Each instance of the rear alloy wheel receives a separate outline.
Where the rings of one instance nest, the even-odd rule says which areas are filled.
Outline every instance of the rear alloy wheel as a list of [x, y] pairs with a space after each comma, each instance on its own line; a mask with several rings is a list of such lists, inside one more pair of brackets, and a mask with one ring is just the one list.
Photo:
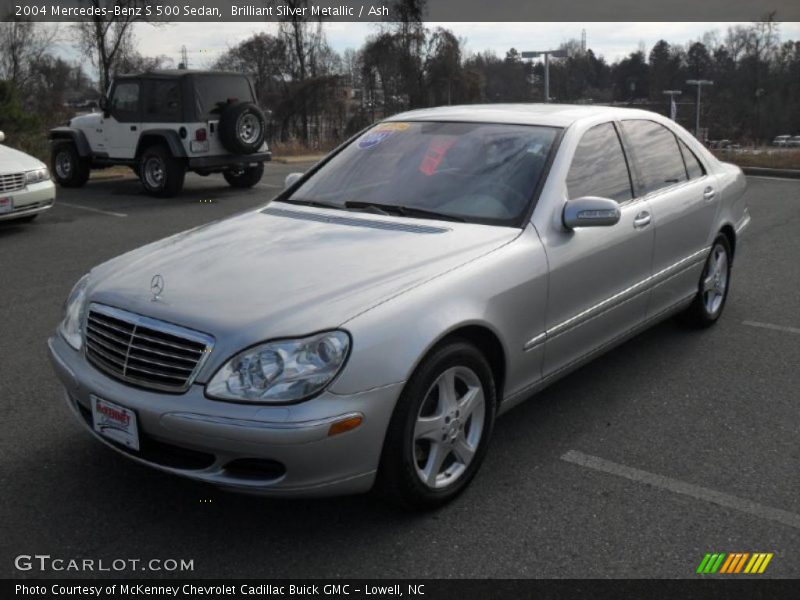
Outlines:
[[89, 177], [90, 171], [89, 161], [87, 159], [80, 157], [74, 144], [71, 141], [66, 140], [56, 142], [53, 146], [51, 157], [51, 165], [53, 176], [57, 183], [64, 187], [81, 187], [86, 183]]
[[264, 171], [264, 164], [260, 163], [255, 166], [232, 170], [224, 171], [223, 175], [225, 179], [232, 187], [241, 188], [250, 188], [257, 184], [262, 178]]
[[495, 385], [490, 367], [481, 352], [467, 341], [457, 340], [440, 347], [422, 363], [409, 381], [399, 400], [387, 432], [376, 487], [389, 499], [409, 508], [435, 508], [451, 500], [465, 488], [477, 471], [484, 457], [493, 426], [496, 404]]
[[728, 295], [731, 270], [731, 253], [729, 241], [724, 235], [720, 235], [716, 239], [707, 258], [700, 280], [698, 292], [692, 303], [682, 315], [685, 322], [694, 327], [707, 327], [715, 323], [721, 315]]
[[185, 167], [182, 161], [173, 157], [169, 151], [162, 146], [156, 145], [146, 149], [140, 159], [138, 169], [140, 181], [148, 194], [159, 197], [170, 197], [179, 193], [182, 188], [185, 176]]

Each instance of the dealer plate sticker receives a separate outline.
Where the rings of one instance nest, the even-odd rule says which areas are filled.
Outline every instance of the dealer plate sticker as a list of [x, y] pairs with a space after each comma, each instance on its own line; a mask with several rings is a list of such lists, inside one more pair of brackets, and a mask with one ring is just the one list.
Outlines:
[[0, 197], [0, 214], [5, 213], [12, 212], [14, 205], [13, 198], [9, 196], [7, 197]]
[[136, 414], [132, 411], [121, 406], [95, 396], [90, 396], [93, 416], [93, 429], [101, 435], [134, 450], [138, 451], [140, 447]]

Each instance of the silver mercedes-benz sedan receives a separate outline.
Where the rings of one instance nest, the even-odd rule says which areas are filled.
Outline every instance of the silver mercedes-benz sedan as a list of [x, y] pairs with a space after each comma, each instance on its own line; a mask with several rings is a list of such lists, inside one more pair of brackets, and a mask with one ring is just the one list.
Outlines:
[[376, 488], [409, 507], [435, 507], [453, 498], [472, 480], [487, 450], [495, 418], [557, 378], [650, 325], [677, 312], [689, 324], [705, 328], [718, 320], [724, 308], [740, 234], [749, 222], [741, 170], [718, 160], [682, 128], [657, 114], [629, 109], [548, 105], [495, 105], [439, 108], [399, 114], [359, 134], [306, 173], [288, 176], [286, 189], [266, 206], [153, 243], [97, 266], [77, 283], [65, 303], [65, 317], [48, 346], [74, 416], [99, 440], [142, 464], [233, 490], [279, 496], [345, 494]]

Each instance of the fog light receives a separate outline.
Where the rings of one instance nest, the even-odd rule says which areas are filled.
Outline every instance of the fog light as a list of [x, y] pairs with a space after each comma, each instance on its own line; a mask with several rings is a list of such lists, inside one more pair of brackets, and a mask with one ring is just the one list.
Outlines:
[[329, 437], [333, 436], [355, 429], [362, 423], [363, 419], [362, 415], [355, 415], [346, 417], [331, 424], [328, 433]]

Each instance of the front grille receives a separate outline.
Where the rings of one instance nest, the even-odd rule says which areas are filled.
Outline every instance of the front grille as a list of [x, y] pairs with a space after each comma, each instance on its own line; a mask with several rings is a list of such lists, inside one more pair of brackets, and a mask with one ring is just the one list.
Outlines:
[[107, 306], [92, 303], [87, 317], [85, 334], [87, 359], [96, 367], [119, 380], [144, 388], [172, 392], [181, 392], [187, 390], [213, 346], [213, 338], [204, 334], [168, 323]]
[[25, 173], [13, 173], [11, 174], [0, 174], [0, 192], [11, 192], [23, 189], [25, 186]]

